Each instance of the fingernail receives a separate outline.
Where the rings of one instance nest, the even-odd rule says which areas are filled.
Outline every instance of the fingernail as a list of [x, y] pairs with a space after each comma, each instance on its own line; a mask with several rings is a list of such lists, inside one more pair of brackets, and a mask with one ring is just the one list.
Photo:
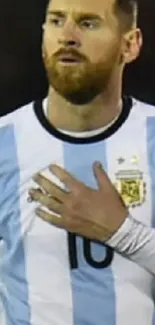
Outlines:
[[53, 170], [54, 167], [55, 169], [56, 165], [55, 164], [51, 164], [50, 166], [49, 164], [49, 169], [52, 170]]
[[39, 215], [40, 209], [38, 208], [36, 208], [35, 211], [36, 214]]
[[32, 203], [33, 200], [31, 196], [28, 196], [27, 198], [27, 202], [30, 203]]
[[28, 192], [28, 196], [27, 200], [30, 204], [33, 200], [34, 202], [33, 195], [33, 194], [31, 190]]
[[28, 192], [28, 196], [27, 201], [30, 203], [34, 201], [34, 196], [33, 198], [34, 194], [34, 190], [32, 189], [31, 188]]
[[102, 169], [102, 164], [99, 162], [95, 162], [95, 166], [98, 168]]
[[38, 177], [38, 174], [36, 174], [33, 176], [33, 180], [36, 181], [37, 181]]
[[34, 189], [31, 189], [28, 191], [29, 195], [33, 195], [35, 191]]

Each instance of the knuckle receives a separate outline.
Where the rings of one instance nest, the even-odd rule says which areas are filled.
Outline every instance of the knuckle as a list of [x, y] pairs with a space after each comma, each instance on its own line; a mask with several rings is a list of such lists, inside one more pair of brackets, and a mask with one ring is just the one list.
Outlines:
[[77, 198], [73, 198], [69, 200], [69, 202], [68, 206], [70, 210], [74, 212], [75, 211], [79, 209], [80, 202]]
[[85, 186], [83, 184], [79, 184], [76, 188], [75, 193], [75, 195], [77, 199], [81, 199], [85, 194]]
[[53, 210], [57, 212], [59, 209], [59, 204], [53, 200], [48, 200], [47, 206], [49, 210]]
[[54, 205], [52, 201], [48, 199], [47, 202], [47, 207], [50, 211], [51, 210], [54, 208]]
[[34, 194], [33, 198], [36, 200], [41, 200], [42, 198], [42, 193], [40, 191], [36, 190], [36, 192]]
[[49, 202], [48, 201], [46, 205], [49, 210], [52, 210], [53, 209], [53, 205]]

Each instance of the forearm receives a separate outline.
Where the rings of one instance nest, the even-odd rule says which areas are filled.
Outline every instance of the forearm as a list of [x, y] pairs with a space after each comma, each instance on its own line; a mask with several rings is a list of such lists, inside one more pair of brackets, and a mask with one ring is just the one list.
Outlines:
[[119, 253], [138, 264], [147, 270], [155, 276], [155, 229], [148, 227], [134, 219], [130, 214], [117, 232], [111, 239], [107, 241], [107, 244], [115, 249]]

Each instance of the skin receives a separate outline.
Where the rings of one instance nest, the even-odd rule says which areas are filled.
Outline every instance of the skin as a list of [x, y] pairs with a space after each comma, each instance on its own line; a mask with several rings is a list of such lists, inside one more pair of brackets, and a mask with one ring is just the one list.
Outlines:
[[[43, 57], [49, 80], [48, 111], [48, 119], [57, 128], [78, 132], [96, 129], [104, 126], [119, 114], [121, 110], [122, 75], [125, 65], [136, 59], [139, 54], [142, 43], [142, 36], [134, 21], [131, 29], [126, 29], [114, 13], [114, 0], [52, 0], [49, 5], [44, 28], [43, 47]], [[99, 163], [94, 163], [93, 170], [98, 186], [97, 190], [91, 189], [76, 179], [66, 171], [55, 165], [49, 167], [50, 171], [68, 188], [67, 192], [54, 184], [40, 174], [34, 175], [34, 180], [40, 188], [29, 190], [30, 200], [36, 200], [49, 209], [51, 213], [45, 212], [41, 208], [36, 210], [36, 214], [44, 220], [69, 231], [104, 243], [116, 232], [127, 217], [128, 211], [106, 174]], [[59, 62], [57, 54], [62, 49], [79, 58], [80, 62], [69, 63]], [[84, 16], [89, 13], [89, 17]]]
[[[140, 30], [135, 26], [129, 30], [123, 29], [119, 19], [114, 12], [114, 0], [84, 0], [80, 1], [68, 0], [52, 0], [49, 5], [44, 26], [43, 41], [42, 52], [43, 50], [43, 58], [49, 81], [48, 108], [48, 118], [55, 127], [76, 132], [96, 129], [106, 125], [120, 113], [121, 109], [122, 76], [125, 64], [129, 63], [136, 59], [139, 53], [142, 43], [142, 38]], [[76, 64], [63, 64], [58, 61], [57, 53], [64, 49], [68, 51], [73, 51], [81, 57], [81, 62]], [[97, 17], [92, 17], [84, 18], [89, 12]], [[87, 93], [88, 90], [88, 96], [81, 99], [83, 92]], [[58, 13], [52, 14], [52, 12], [61, 12], [62, 18]]]
[[[58, 166], [52, 165], [49, 167], [50, 171], [63, 182], [68, 189], [67, 192], [60, 188], [40, 174], [34, 175], [34, 181], [39, 185], [40, 189], [36, 190], [32, 188], [29, 192], [30, 199], [38, 201], [44, 206], [51, 210], [51, 214], [40, 208], [36, 210], [36, 214], [45, 221], [51, 223], [56, 226], [96, 241], [103, 242], [107, 241], [120, 227], [127, 216], [128, 212], [123, 202], [120, 198], [117, 191], [113, 186], [99, 163], [95, 163], [93, 167], [94, 173], [98, 186], [97, 190], [92, 189], [77, 180], [67, 172]], [[56, 213], [61, 216], [59, 217], [53, 213]], [[44, 194], [42, 191], [43, 188]]]

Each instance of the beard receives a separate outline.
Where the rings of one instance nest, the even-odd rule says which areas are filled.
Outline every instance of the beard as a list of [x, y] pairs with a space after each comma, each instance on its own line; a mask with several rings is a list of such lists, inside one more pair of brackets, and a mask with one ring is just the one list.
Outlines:
[[[52, 57], [48, 57], [44, 50], [44, 63], [49, 83], [58, 94], [66, 99], [73, 104], [82, 105], [86, 104], [90, 102], [105, 89], [106, 89], [113, 70], [114, 62], [115, 62], [114, 57], [108, 62], [91, 63], [87, 58], [80, 54], [78, 54], [79, 62], [73, 65], [69, 65], [61, 64], [58, 58], [58, 54], [53, 55]], [[71, 54], [77, 54], [73, 49]]]

